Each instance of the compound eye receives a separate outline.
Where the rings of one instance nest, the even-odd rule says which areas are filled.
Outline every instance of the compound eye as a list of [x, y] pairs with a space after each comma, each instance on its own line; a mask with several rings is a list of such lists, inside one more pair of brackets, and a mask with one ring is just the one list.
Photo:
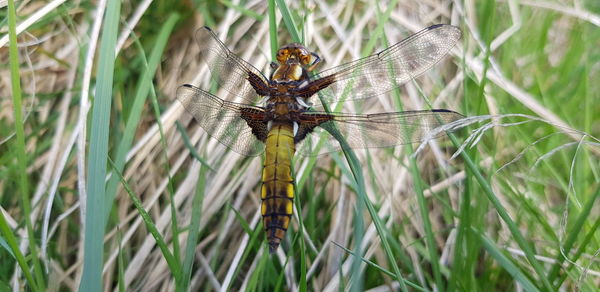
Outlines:
[[311, 56], [306, 54], [302, 54], [301, 57], [302, 64], [307, 65], [309, 64], [311, 60]]
[[284, 62], [287, 58], [288, 51], [285, 49], [279, 49], [277, 53], [277, 59], [280, 63]]
[[310, 54], [304, 49], [302, 48], [298, 50], [298, 56], [300, 60], [303, 65], [306, 65], [310, 63], [311, 58]]

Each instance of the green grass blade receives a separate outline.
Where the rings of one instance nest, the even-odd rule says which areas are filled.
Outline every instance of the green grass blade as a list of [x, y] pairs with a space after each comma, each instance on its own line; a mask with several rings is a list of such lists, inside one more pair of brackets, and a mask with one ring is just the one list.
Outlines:
[[[298, 235], [300, 256], [299, 260], [300, 262], [299, 291], [307, 291], [308, 287], [307, 276], [306, 251], [306, 247], [305, 245], [304, 238], [305, 226], [301, 215], [303, 214], [301, 205], [298, 197], [298, 188], [294, 180], [293, 187], [296, 194], [296, 198], [294, 201], [294, 205], [295, 205], [299, 215], [298, 218], [299, 230]], [[292, 173], [292, 177], [296, 178], [295, 167], [293, 160], [290, 168]]]
[[[169, 206], [170, 208], [172, 236], [172, 243], [173, 251], [172, 255], [175, 262], [170, 268], [176, 267], [176, 269], [171, 271], [176, 279], [181, 278], [180, 270], [181, 258], [180, 260], [179, 228], [177, 216], [177, 211], [174, 202], [174, 188], [169, 163], [169, 159], [167, 151], [168, 147], [165, 137], [161, 119], [160, 107], [159, 106], [155, 90], [153, 86], [148, 86], [152, 106], [157, 123], [162, 147], [162, 154], [164, 157], [165, 162], [164, 164], [165, 172], [168, 176], [167, 190], [170, 202]], [[168, 21], [170, 21], [170, 26], [174, 25], [179, 16], [176, 14], [171, 14]], [[138, 38], [134, 38], [135, 43], [141, 52], [143, 52], [143, 48]], [[149, 63], [146, 59], [144, 54], [139, 55], [147, 68]], [[151, 85], [152, 79], [150, 76], [146, 76]], [[156, 54], [157, 62], [161, 54]], [[164, 37], [167, 38], [166, 30]]]
[[539, 291], [538, 289], [521, 270], [521, 269], [512, 262], [509, 258], [504, 255], [500, 249], [496, 246], [494, 242], [484, 235], [480, 233], [475, 230], [472, 231], [477, 233], [483, 245], [490, 255], [512, 276], [513, 276], [516, 281], [520, 283], [525, 291]]
[[211, 167], [205, 159], [200, 156], [191, 142], [185, 128], [183, 127], [179, 121], [176, 121], [176, 127], [182, 138], [185, 146], [190, 152], [190, 155], [200, 162], [203, 166], [207, 167], [210, 170], [214, 172], [216, 170], [215, 169]]
[[[392, 251], [386, 235], [385, 227], [378, 215], [373, 205], [366, 196], [363, 199], [367, 207], [367, 209], [373, 221], [382, 244], [389, 263], [393, 269], [395, 277], [399, 282], [400, 288], [403, 291], [409, 291], [402, 276], [394, 255]], [[367, 43], [361, 52], [362, 56], [370, 55], [373, 51], [378, 40], [383, 36], [384, 44], [388, 45], [384, 33], [384, 27], [388, 20], [394, 7], [395, 7], [398, 1], [392, 1], [388, 6], [388, 10], [384, 13], [380, 13], [379, 6], [377, 6], [377, 26], [372, 34], [372, 36]], [[339, 109], [335, 110], [339, 112]]]
[[185, 252], [181, 276], [177, 289], [181, 291], [187, 291], [190, 283], [192, 271], [192, 265], [195, 258], [195, 253], [196, 247], [200, 233], [200, 222], [202, 211], [206, 182], [207, 168], [202, 166], [199, 171], [199, 179], [196, 186], [196, 189], [192, 204], [192, 210], [193, 210], [190, 224], [188, 230], [188, 237], [186, 243], [184, 252]]
[[[6, 240], [6, 246], [3, 243], [2, 246], [8, 249], [6, 250], [13, 254], [26, 279], [27, 279], [30, 288], [34, 291], [40, 291], [37, 286], [36, 282], [30, 272], [30, 267], [29, 267], [25, 258], [21, 252], [17, 241], [15, 237], [7, 223], [5, 218], [3, 212], [0, 212], [0, 232]], [[1, 241], [4, 238], [0, 238]]]
[[[369, 265], [386, 274], [391, 277], [396, 278], [396, 281], [400, 279], [397, 279], [395, 273], [394, 273], [371, 261], [365, 258], [362, 258], [362, 261]], [[401, 281], [405, 283], [405, 285], [407, 285], [413, 288], [417, 291], [430, 291], [426, 289], [413, 282], [403, 279]], [[334, 242], [335, 245], [344, 250], [350, 254], [355, 255], [352, 251]]]
[[355, 207], [353, 220], [354, 228], [354, 260], [351, 269], [351, 277], [352, 281], [351, 290], [356, 291], [363, 289], [363, 275], [361, 272], [361, 258], [363, 257], [362, 242], [364, 231], [364, 225], [362, 217], [365, 205], [370, 206], [368, 209], [370, 214], [375, 215], [374, 222], [378, 219], [376, 212], [368, 200], [362, 172], [358, 159], [347, 143], [345, 139], [335, 127], [324, 127], [324, 129], [336, 139], [337, 139], [341, 146], [345, 157], [349, 165], [351, 174], [353, 174], [348, 178], [354, 180], [355, 191], [356, 191], [359, 198]]
[[419, 169], [416, 162], [416, 158], [411, 154], [415, 152], [410, 144], [406, 146], [407, 154], [409, 157], [411, 174], [414, 180], [412, 181], [416, 196], [420, 215], [422, 221], [425, 234], [425, 240], [429, 254], [429, 261], [431, 265], [434, 278], [437, 288], [436, 290], [444, 291], [439, 262], [440, 261], [432, 226], [429, 215], [426, 199], [424, 193]]
[[[568, 255], [581, 232], [570, 232], [563, 245], [558, 247], [556, 261], [549, 273], [548, 279], [552, 283], [554, 283], [563, 264], [566, 259], [564, 255]], [[600, 186], [590, 199], [583, 207], [584, 207], [576, 221], [571, 230], [583, 230], [584, 225], [590, 215], [591, 211], [596, 205], [596, 201], [600, 196]], [[585, 250], [585, 249], [588, 244], [596, 234], [595, 232], [600, 224], [600, 218], [598, 218], [595, 223], [589, 231], [587, 235], [581, 243], [579, 249], [573, 256], [569, 258], [570, 262], [575, 262]], [[568, 273], [563, 273], [562, 277], [559, 282], [555, 287], [559, 287], [566, 277]], [[574, 266], [571, 263], [570, 267]]]
[[471, 255], [473, 253], [477, 254], [479, 249], [470, 249], [468, 237], [473, 232], [469, 232], [471, 227], [471, 218], [472, 214], [471, 205], [471, 197], [472, 181], [469, 176], [465, 180], [465, 191], [461, 198], [459, 209], [459, 217], [457, 229], [456, 241], [454, 249], [454, 259], [456, 259], [453, 264], [447, 291], [457, 291], [458, 287], [469, 289], [475, 287], [471, 287], [472, 281], [470, 281], [472, 273], [472, 269], [475, 261]]
[[16, 242], [16, 240], [2, 214], [0, 224], [0, 229], [11, 247], [13, 253], [16, 257], [18, 263], [27, 279], [32, 290], [37, 291], [41, 291], [45, 290], [44, 279], [35, 243], [35, 236], [31, 219], [31, 205], [29, 196], [29, 192], [27, 166], [27, 159], [25, 149], [25, 142], [24, 125], [22, 114], [22, 96], [21, 92], [16, 32], [16, 10], [14, 0], [8, 0], [8, 7], [9, 47], [9, 61], [11, 81], [15, 131], [16, 135], [14, 150], [17, 162], [17, 168], [19, 179], [18, 183], [23, 213], [25, 220], [26, 228], [29, 239], [29, 246], [35, 278], [34, 280]]
[[[365, 205], [375, 225], [377, 232], [381, 235], [385, 234], [384, 227], [374, 207], [368, 199], [366, 192], [362, 171], [357, 157], [345, 141], [345, 138], [327, 129], [328, 132], [336, 138], [344, 150], [344, 154], [349, 165], [357, 186], [356, 190], [360, 200], [356, 207], [356, 214], [361, 214]], [[392, 266], [403, 291], [407, 291], [407, 287], [404, 284], [404, 280], [397, 265], [386, 236], [380, 236], [385, 251], [389, 261]], [[292, 36], [292, 40], [296, 42], [300, 42], [299, 33], [297, 32], [289, 11], [285, 5], [278, 5], [287, 28]], [[362, 252], [359, 251], [361, 243], [363, 230], [362, 221], [362, 217], [355, 215], [355, 219], [358, 226], [354, 226], [355, 246], [355, 254], [362, 258]], [[355, 281], [352, 287], [359, 290], [362, 288], [362, 275], [360, 269], [360, 262], [357, 258], [352, 267], [352, 279]], [[361, 52], [363, 56], [369, 55], [375, 46], [375, 42], [369, 42], [370, 46], [367, 47]], [[388, 10], [384, 16], [384, 19], [389, 17], [391, 10]], [[383, 28], [379, 28], [378, 32], [383, 33]], [[381, 27], [385, 21], [381, 21]], [[330, 110], [325, 106], [325, 110]], [[314, 166], [314, 161], [310, 163]], [[390, 8], [395, 5], [390, 5]]]
[[[234, 271], [232, 279], [234, 279], [237, 277], [249, 256], [254, 246], [258, 243], [263, 241], [264, 233], [263, 227], [260, 220], [254, 227], [254, 232], [250, 235], [250, 239]], [[268, 257], [268, 250], [267, 246], [263, 244], [262, 246], [264, 251], [264, 257]], [[231, 285], [233, 284], [233, 281], [230, 281], [227, 287], [221, 287], [227, 291], [232, 289]]]
[[105, 228], [104, 219], [105, 210], [110, 206], [105, 206], [105, 182], [108, 152], [108, 141], [110, 125], [110, 117], [115, 56], [115, 52], [120, 12], [120, 1], [112, 0], [107, 2], [107, 9], [104, 16], [104, 28], [101, 38], [99, 64], [95, 98], [93, 102], [92, 120], [90, 126], [90, 140], [88, 157], [89, 161], [87, 173], [88, 177], [85, 222], [84, 258], [82, 279], [79, 287], [80, 291], [102, 291], [102, 272], [104, 260], [104, 232]]
[[[552, 286], [546, 277], [541, 265], [535, 257], [534, 251], [530, 244], [524, 238], [515, 222], [512, 219], [492, 189], [491, 185], [489, 183], [483, 176], [479, 170], [479, 168], [467, 153], [463, 151], [460, 154], [464, 161], [467, 167], [473, 174], [476, 180], [483, 190], [484, 194], [485, 194], [509, 229], [515, 240], [524, 253], [527, 259], [537, 274], [539, 279], [546, 290], [553, 291]], [[454, 145], [458, 147], [459, 143], [455, 136], [452, 133], [448, 133], [448, 135]]]
[[196, 9], [202, 16], [206, 25], [210, 27], [215, 27], [217, 24], [211, 8], [212, 1], [196, 0], [194, 0], [196, 8]]
[[233, 9], [237, 11], [241, 14], [254, 19], [258, 22], [262, 21], [264, 17], [260, 14], [254, 11], [247, 9], [240, 5], [232, 3], [231, 1], [226, 0], [222, 0], [221, 3], [228, 7]]
[[[260, 258], [258, 263], [251, 276], [245, 291], [260, 291], [265, 288], [265, 281], [264, 277], [267, 272], [266, 271], [269, 264], [270, 257], [264, 256]], [[278, 291], [277, 289], [273, 291]]]
[[[171, 215], [171, 226], [173, 235], [172, 238], [173, 254], [178, 267], [181, 262], [180, 256], [179, 231], [177, 214], [175, 206], [174, 193], [175, 193], [169, 164], [168, 147], [164, 133], [163, 127], [161, 121], [161, 115], [154, 87], [151, 87], [151, 100], [160, 135], [160, 139], [162, 147], [162, 153], [164, 156], [165, 162], [164, 164], [165, 172], [168, 176], [167, 190], [169, 195]], [[172, 271], [178, 278], [179, 274], [172, 270]]]
[[[299, 225], [300, 259], [300, 276], [299, 291], [307, 291], [308, 284], [307, 281], [306, 248], [304, 240], [304, 226], [301, 214], [302, 214], [301, 207], [298, 197], [299, 189], [296, 183], [296, 175], [294, 171], [294, 163], [292, 160], [291, 165], [292, 176], [294, 179], [294, 190], [296, 194], [295, 205], [298, 211]], [[275, 10], [275, 4], [273, 0], [269, 1], [270, 30], [271, 46], [272, 57], [274, 61], [277, 50], [277, 32]], [[282, 14], [286, 25], [292, 25], [292, 28], [294, 32], [296, 31], [288, 9], [284, 2], [278, 0], [278, 5]], [[291, 34], [298, 39], [298, 32]]]
[[300, 35], [297, 30], [297, 27], [289, 10], [289, 9], [284, 0], [275, 0], [282, 16], [283, 21], [293, 41], [296, 42], [301, 43], [301, 40]]
[[[344, 154], [353, 174], [353, 179], [356, 181], [358, 197], [362, 199], [358, 201], [355, 209], [354, 224], [354, 236], [355, 254], [360, 256], [355, 258], [352, 267], [352, 279], [353, 283], [351, 287], [352, 291], [361, 291], [363, 288], [363, 275], [360, 268], [361, 263], [360, 258], [363, 254], [362, 247], [362, 239], [364, 232], [364, 228], [362, 220], [362, 212], [364, 209], [365, 200], [367, 200], [365, 185], [364, 180], [358, 159], [354, 153], [350, 148], [343, 137], [334, 129], [327, 129], [327, 131], [337, 139], [344, 150]], [[301, 41], [297, 30], [290, 13], [287, 7], [283, 1], [277, 0], [277, 3], [287, 28], [291, 36], [293, 41], [297, 42]]]
[[180, 272], [180, 268], [178, 263], [174, 255], [170, 251], [165, 241], [160, 232], [154, 223], [151, 217], [145, 209], [142, 203], [134, 193], [125, 179], [120, 172], [116, 170], [116, 166], [113, 161], [109, 159], [109, 162], [115, 174], [119, 179], [130, 198], [138, 211], [144, 222], [147, 229], [151, 233], [163, 255], [170, 269], [174, 276], [177, 276]]
[[241, 227], [246, 233], [246, 234], [250, 235], [253, 233], [253, 229], [245, 219], [243, 215], [241, 214], [240, 214], [239, 210], [235, 209], [233, 205], [229, 204], [228, 205], [228, 206], [232, 212], [233, 212], [235, 217], [238, 221]]
[[575, 263], [587, 249], [589, 244], [592, 243], [593, 239], [599, 234], [596, 233], [600, 226], [600, 219], [599, 217], [590, 229], [585, 237], [581, 242], [581, 244], [576, 252], [570, 258], [570, 264], [565, 270], [558, 282], [556, 283], [556, 287], [561, 287], [563, 283], [569, 274], [570, 271], [575, 267]]
[[[473, 232], [469, 232], [472, 224], [470, 219], [472, 215], [471, 202], [472, 187], [473, 177], [470, 172], [466, 172], [465, 185], [465, 191], [461, 199], [459, 209], [459, 219], [457, 229], [456, 243], [454, 249], [454, 258], [464, 260], [456, 260], [452, 268], [451, 275], [449, 280], [448, 291], [457, 291], [458, 287], [465, 288], [471, 288], [473, 284], [472, 277], [473, 272], [472, 269], [475, 264], [473, 258], [468, 256], [474, 253], [477, 253], [476, 249], [467, 249], [470, 243], [468, 236]], [[463, 55], [461, 55], [459, 66], [464, 71], [466, 67], [466, 52], [463, 51]], [[462, 83], [462, 88], [464, 88], [466, 97], [470, 93], [467, 83], [467, 78]], [[466, 102], [464, 103], [464, 112], [468, 112]], [[463, 37], [463, 44], [466, 44], [467, 39]]]
[[[152, 80], [161, 59], [165, 47], [168, 42], [172, 30], [179, 17], [177, 14], [171, 14], [167, 20], [162, 26], [153, 48], [147, 65], [137, 84], [138, 84], [132, 107], [122, 136], [117, 148], [117, 153], [114, 159], [117, 171], [122, 172], [125, 164], [126, 155], [130, 150], [146, 99], [147, 99], [150, 89], [153, 85]], [[119, 181], [116, 176], [112, 176], [108, 182], [105, 202], [106, 206], [111, 206], [114, 199]], [[105, 210], [105, 223], [108, 218], [111, 208]]]
[[275, 0], [268, 0], [268, 7], [269, 25], [270, 47], [271, 55], [271, 60], [276, 60], [276, 54], [278, 49], [277, 32], [276, 7]]

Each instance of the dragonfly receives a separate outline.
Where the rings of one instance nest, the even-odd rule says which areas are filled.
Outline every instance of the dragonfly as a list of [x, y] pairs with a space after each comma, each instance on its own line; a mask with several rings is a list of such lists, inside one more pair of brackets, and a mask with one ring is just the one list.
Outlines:
[[209, 27], [200, 28], [195, 35], [201, 47], [201, 56], [211, 72], [211, 79], [226, 93], [223, 99], [190, 84], [181, 85], [177, 91], [177, 98], [207, 134], [235, 152], [245, 156], [255, 156], [265, 153], [260, 193], [261, 197], [261, 211], [270, 253], [275, 253], [285, 235], [293, 213], [293, 202], [296, 192], [292, 170], [292, 159], [296, 152], [309, 156], [350, 148], [355, 149], [395, 146], [423, 141], [433, 129], [462, 118], [462, 114], [446, 109], [440, 109], [364, 114], [330, 112], [322, 107], [340, 101], [363, 99], [383, 95], [427, 71], [446, 55], [461, 37], [461, 30], [453, 25], [438, 24], [426, 28], [375, 54], [316, 73], [316, 68], [322, 61], [319, 55], [298, 43], [287, 44], [279, 48], [276, 54], [276, 62], [271, 63], [271, 72], [268, 79], [260, 70], [230, 51]]

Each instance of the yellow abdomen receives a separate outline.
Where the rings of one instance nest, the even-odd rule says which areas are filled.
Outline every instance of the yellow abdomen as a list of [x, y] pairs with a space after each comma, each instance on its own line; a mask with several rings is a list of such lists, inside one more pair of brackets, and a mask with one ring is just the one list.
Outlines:
[[261, 199], [262, 199], [261, 211], [263, 218], [263, 222], [266, 230], [270, 253], [275, 252], [286, 232], [291, 218], [293, 209], [294, 187], [291, 171], [291, 161], [295, 151], [292, 124], [274, 124], [269, 132], [265, 142], [266, 146], [265, 152], [266, 154], [262, 177]]

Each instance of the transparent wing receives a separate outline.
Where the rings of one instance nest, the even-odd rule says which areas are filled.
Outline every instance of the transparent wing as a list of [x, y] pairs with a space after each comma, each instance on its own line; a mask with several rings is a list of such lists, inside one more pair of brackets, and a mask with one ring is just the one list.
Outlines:
[[203, 27], [197, 31], [196, 36], [198, 42], [201, 49], [201, 56], [208, 66], [213, 80], [232, 95], [252, 103], [257, 102], [257, 95], [264, 95], [267, 89], [267, 80], [259, 70], [233, 53], [221, 42], [213, 31], [207, 27]]
[[185, 84], [177, 89], [177, 97], [187, 111], [192, 114], [201, 127], [212, 137], [219, 141], [223, 145], [240, 154], [248, 156], [255, 156], [261, 154], [264, 150], [264, 140], [267, 134], [267, 126], [264, 120], [264, 109], [257, 107], [224, 101], [213, 95], [189, 84]]
[[[360, 59], [318, 73], [319, 78], [312, 81], [306, 86], [299, 89], [298, 96], [304, 96], [311, 95], [318, 91], [322, 96], [323, 102], [328, 103], [337, 101], [347, 92], [346, 100], [350, 100], [368, 98], [383, 94], [404, 83], [422, 74], [428, 70], [443, 58], [457, 42], [461, 35], [460, 29], [456, 26], [439, 24], [431, 26], [376, 54]], [[316, 96], [314, 101], [319, 101]]]
[[[342, 148], [335, 137], [331, 135], [328, 131], [340, 134], [346, 141], [350, 148], [357, 149], [368, 148], [391, 147], [399, 145], [420, 142], [434, 129], [450, 122], [463, 118], [461, 114], [448, 110], [426, 110], [422, 111], [409, 111], [361, 115], [340, 113], [308, 112], [302, 114], [298, 135], [301, 139], [296, 148], [299, 153], [306, 156], [312, 156], [341, 150]], [[322, 145], [318, 144], [319, 139], [323, 139]]]

